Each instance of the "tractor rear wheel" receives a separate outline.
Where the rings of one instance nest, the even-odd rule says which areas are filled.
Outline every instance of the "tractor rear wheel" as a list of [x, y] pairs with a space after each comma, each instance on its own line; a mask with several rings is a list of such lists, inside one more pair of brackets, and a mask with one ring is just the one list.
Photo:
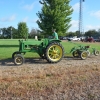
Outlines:
[[46, 60], [50, 63], [57, 63], [58, 62], [63, 58], [64, 54], [64, 49], [60, 43], [55, 42], [50, 44], [49, 44], [46, 49], [46, 54], [45, 52]]
[[82, 51], [80, 55], [81, 59], [84, 60], [88, 57], [88, 55], [87, 51]]
[[17, 65], [22, 65], [24, 62], [24, 58], [21, 54], [17, 54], [14, 58], [14, 64]]

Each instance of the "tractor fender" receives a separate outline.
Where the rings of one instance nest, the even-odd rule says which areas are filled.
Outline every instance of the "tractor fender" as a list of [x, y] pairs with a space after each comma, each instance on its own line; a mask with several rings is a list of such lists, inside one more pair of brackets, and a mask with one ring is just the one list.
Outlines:
[[57, 41], [57, 39], [54, 39], [48, 43], [53, 43], [54, 42], [58, 43], [62, 42], [62, 41], [58, 39]]

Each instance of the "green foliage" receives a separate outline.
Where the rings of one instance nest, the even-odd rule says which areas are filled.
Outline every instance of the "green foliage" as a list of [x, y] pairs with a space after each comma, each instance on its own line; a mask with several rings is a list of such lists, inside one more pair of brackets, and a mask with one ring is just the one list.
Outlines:
[[87, 31], [86, 30], [85, 34], [80, 34], [79, 31], [73, 32], [67, 32], [66, 36], [71, 37], [76, 36], [80, 37], [81, 36], [86, 36], [87, 38], [87, 36], [91, 37], [91, 36], [95, 38], [96, 38], [100, 37], [100, 30], [99, 28], [97, 32], [95, 29], [92, 29]]
[[85, 36], [99, 36], [99, 33], [95, 30], [90, 30], [86, 32], [85, 31]]
[[78, 32], [80, 31], [75, 31], [77, 32], [67, 32], [66, 36], [68, 37], [79, 36], [77, 37], [83, 36]]
[[51, 35], [52, 33], [51, 34], [52, 29], [56, 29], [57, 32], [59, 36], [60, 36], [64, 35], [71, 25], [69, 24], [71, 20], [70, 14], [71, 15], [73, 11], [71, 7], [70, 5], [69, 7], [70, 0], [44, 0], [40, 1], [40, 2], [43, 6], [40, 13], [39, 11], [37, 14], [37, 15], [39, 18], [39, 20], [37, 20], [37, 23], [39, 27], [42, 31], [42, 32], [46, 34]]
[[0, 29], [2, 30], [1, 38], [6, 38], [7, 33], [7, 29], [5, 28]]
[[38, 37], [41, 35], [39, 30], [38, 29], [34, 29], [34, 27], [29, 34], [29, 38], [35, 38], [35, 36], [39, 36]]
[[28, 36], [28, 30], [27, 26], [25, 22], [22, 22], [18, 23], [18, 30], [19, 38], [25, 38], [25, 40]]
[[18, 30], [14, 28], [12, 28], [12, 35], [13, 39], [19, 38], [18, 34]]

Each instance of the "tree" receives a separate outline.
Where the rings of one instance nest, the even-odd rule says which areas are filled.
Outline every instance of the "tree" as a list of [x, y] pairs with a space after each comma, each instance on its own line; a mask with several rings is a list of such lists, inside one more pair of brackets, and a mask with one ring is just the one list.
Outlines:
[[1, 38], [5, 38], [6, 37], [7, 29], [5, 28], [1, 28], [2, 32], [1, 30]]
[[70, 0], [43, 0], [39, 2], [43, 5], [43, 6], [41, 10], [43, 11], [37, 13], [37, 15], [39, 18], [39, 20], [37, 20], [37, 23], [42, 32], [44, 32], [46, 34], [51, 35], [52, 33], [52, 31], [51, 33], [52, 29], [56, 29], [57, 32], [59, 36], [61, 36], [65, 34], [70, 27], [71, 26], [70, 23], [71, 19], [70, 15], [71, 15], [73, 11], [71, 6], [69, 6]]
[[4, 28], [0, 29], [2, 30], [1, 38], [6, 38], [4, 39], [9, 38], [11, 37], [11, 27], [7, 27], [9, 28]]
[[94, 29], [92, 30], [87, 30], [89, 31], [85, 32], [85, 36], [93, 36], [93, 37], [98, 35], [98, 32]]
[[0, 38], [6, 38], [4, 39], [8, 38], [10, 39], [13, 38], [18, 38], [18, 33], [17, 29], [13, 28], [15, 27], [10, 26], [6, 28], [1, 28], [1, 31]]
[[31, 38], [35, 38], [34, 37], [39, 35], [38, 32], [38, 30], [36, 29], [32, 29], [29, 35]]
[[98, 34], [100, 35], [100, 27], [98, 30]]
[[28, 38], [28, 30], [27, 26], [25, 22], [22, 22], [18, 23], [18, 30], [19, 38], [26, 38], [24, 39]]
[[13, 26], [12, 29], [12, 37], [15, 38], [19, 38], [18, 29], [15, 29]]
[[75, 32], [77, 37], [81, 37], [85, 35], [84, 34], [80, 34], [80, 33], [81, 32], [77, 31]]
[[68, 32], [66, 36], [71, 37], [76, 36], [76, 33], [74, 32]]
[[11, 26], [7, 28], [6, 29], [5, 37], [10, 39], [12, 34], [12, 27]]

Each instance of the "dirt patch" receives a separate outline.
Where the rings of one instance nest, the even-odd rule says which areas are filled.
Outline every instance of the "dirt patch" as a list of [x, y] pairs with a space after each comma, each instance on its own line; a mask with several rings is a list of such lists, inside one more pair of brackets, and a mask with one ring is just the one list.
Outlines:
[[25, 65], [17, 66], [14, 65], [12, 60], [11, 59], [3, 61], [1, 61], [0, 72], [0, 100], [6, 100], [4, 99], [11, 100], [56, 100], [100, 100], [100, 56], [96, 56], [92, 55], [91, 56], [86, 59], [87, 60], [82, 60], [79, 58], [68, 57], [64, 57], [59, 63], [51, 64], [47, 63], [47, 61], [42, 59], [26, 59]]

